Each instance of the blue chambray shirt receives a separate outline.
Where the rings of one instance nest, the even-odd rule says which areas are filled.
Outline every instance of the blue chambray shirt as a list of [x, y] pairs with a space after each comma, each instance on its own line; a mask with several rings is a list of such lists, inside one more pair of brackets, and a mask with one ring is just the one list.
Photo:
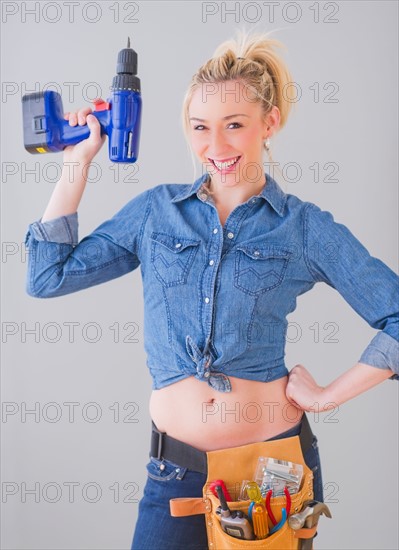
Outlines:
[[394, 373], [391, 379], [399, 379], [399, 352], [398, 275], [379, 259], [371, 256], [345, 225], [335, 222], [332, 214], [291, 194], [284, 193], [276, 181], [267, 173], [262, 192], [236, 207], [222, 227], [214, 202], [204, 187], [208, 176], [206, 172], [192, 184], [160, 184], [137, 195], [112, 217], [79, 242], [77, 213], [59, 217], [43, 223], [39, 220], [29, 225], [24, 244], [29, 248], [26, 290], [29, 295], [41, 298], [56, 297], [97, 285], [129, 273], [140, 266], [144, 293], [144, 345], [147, 356], [147, 365], [153, 378], [153, 389], [158, 389], [193, 375], [221, 393], [232, 391], [229, 376], [267, 382], [286, 376], [288, 371], [284, 362], [288, 313], [295, 310], [297, 297], [313, 288], [316, 283], [323, 282], [336, 289], [357, 313], [372, 327], [379, 330], [357, 361], [382, 369], [391, 369]]

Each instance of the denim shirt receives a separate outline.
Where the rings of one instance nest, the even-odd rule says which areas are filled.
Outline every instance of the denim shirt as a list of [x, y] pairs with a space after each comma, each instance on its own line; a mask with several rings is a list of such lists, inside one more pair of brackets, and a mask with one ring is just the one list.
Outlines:
[[144, 294], [144, 344], [148, 367], [153, 378], [153, 389], [159, 389], [193, 375], [219, 392], [231, 392], [230, 376], [265, 382], [273, 381], [288, 374], [284, 360], [288, 313], [295, 311], [297, 297], [313, 288], [316, 283], [323, 282], [336, 289], [354, 310], [372, 327], [379, 330], [357, 361], [382, 369], [392, 369], [391, 379], [399, 380], [399, 352], [398, 275], [379, 259], [372, 256], [346, 226], [335, 221], [331, 213], [282, 190], [276, 181], [268, 174], [261, 192], [234, 208], [222, 227], [215, 204], [205, 189], [206, 173], [191, 184], [160, 184], [139, 194], [82, 240], [78, 241], [78, 214], [74, 213], [44, 222], [37, 221], [29, 225], [25, 241], [29, 249], [26, 291], [31, 296], [42, 298], [62, 296], [120, 277], [140, 267]]

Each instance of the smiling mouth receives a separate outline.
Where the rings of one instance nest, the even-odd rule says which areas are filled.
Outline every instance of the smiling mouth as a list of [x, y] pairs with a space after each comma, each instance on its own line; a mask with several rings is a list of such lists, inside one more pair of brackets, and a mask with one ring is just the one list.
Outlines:
[[241, 156], [237, 156], [222, 162], [209, 158], [209, 159], [219, 171], [221, 170], [225, 170], [232, 167], [234, 165], [240, 160]]

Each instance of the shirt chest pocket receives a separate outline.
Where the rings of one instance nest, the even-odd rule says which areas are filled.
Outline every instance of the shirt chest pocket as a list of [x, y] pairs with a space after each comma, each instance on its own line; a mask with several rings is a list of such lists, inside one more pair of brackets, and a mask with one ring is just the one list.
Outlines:
[[155, 275], [164, 286], [171, 286], [185, 284], [187, 280], [194, 259], [199, 247], [200, 241], [180, 236], [167, 234], [154, 231], [151, 235], [151, 262]]
[[252, 295], [256, 295], [273, 289], [279, 286], [283, 281], [292, 251], [283, 246], [275, 245], [264, 246], [250, 245], [241, 245], [237, 247], [235, 254], [235, 262], [234, 285], [244, 292]]

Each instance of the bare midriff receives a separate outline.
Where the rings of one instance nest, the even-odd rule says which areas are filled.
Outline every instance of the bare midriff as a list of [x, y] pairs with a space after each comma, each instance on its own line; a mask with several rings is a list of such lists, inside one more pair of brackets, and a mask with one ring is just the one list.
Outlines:
[[237, 378], [229, 376], [231, 383], [231, 392], [223, 393], [212, 389], [208, 384], [193, 377], [187, 378], [158, 390], [153, 390], [150, 401], [150, 415], [158, 429], [177, 439], [204, 451], [208, 451], [242, 445], [266, 440], [292, 428], [302, 419], [303, 411], [288, 401], [285, 392], [288, 380], [287, 376], [268, 383]]

